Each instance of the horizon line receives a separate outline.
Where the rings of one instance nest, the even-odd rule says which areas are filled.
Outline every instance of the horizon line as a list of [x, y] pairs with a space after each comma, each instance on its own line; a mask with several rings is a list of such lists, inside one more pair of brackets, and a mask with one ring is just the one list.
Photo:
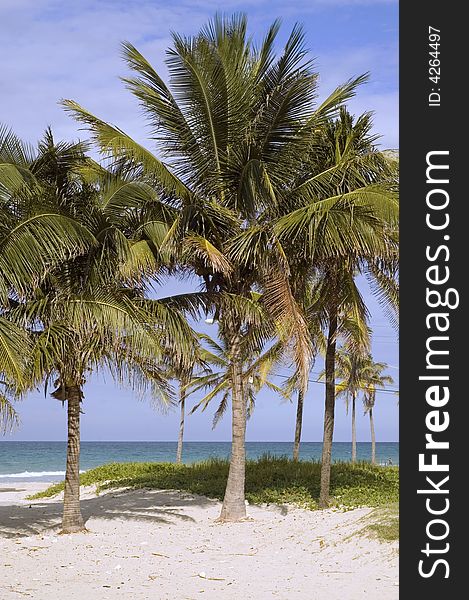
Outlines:
[[[81, 440], [81, 443], [177, 443], [177, 440]], [[0, 439], [0, 442], [9, 442], [22, 443], [27, 442], [50, 443], [66, 443], [68, 440], [10, 440]], [[220, 440], [216, 441], [210, 440], [188, 440], [183, 443], [231, 443], [231, 440]], [[247, 440], [246, 443], [294, 443], [293, 441], [271, 440]], [[301, 444], [306, 443], [323, 443], [323, 440], [306, 440], [300, 442]], [[376, 441], [377, 444], [382, 443], [399, 443], [400, 440], [386, 440], [382, 441]], [[336, 440], [332, 443], [352, 443], [351, 440]], [[365, 440], [357, 440], [357, 443], [367, 443], [371, 444], [371, 441]]]

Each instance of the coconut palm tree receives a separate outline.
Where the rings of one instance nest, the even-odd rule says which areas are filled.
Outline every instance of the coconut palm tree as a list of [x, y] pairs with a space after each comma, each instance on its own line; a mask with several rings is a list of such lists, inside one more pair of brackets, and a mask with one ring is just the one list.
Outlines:
[[320, 318], [326, 323], [325, 366], [322, 376], [325, 380], [325, 400], [324, 427], [321, 470], [321, 483], [319, 503], [321, 508], [326, 508], [329, 504], [329, 496], [333, 437], [335, 416], [337, 344], [340, 339], [356, 352], [369, 347], [368, 312], [355, 280], [356, 266], [345, 260], [340, 261], [335, 258], [330, 264], [318, 286], [320, 300], [318, 310], [322, 313]]
[[[205, 345], [201, 350], [201, 357], [205, 365], [201, 373], [192, 377], [187, 386], [187, 392], [192, 394], [202, 390], [209, 390], [198, 403], [192, 408], [191, 414], [200, 408], [204, 411], [214, 399], [221, 396], [220, 402], [213, 418], [213, 427], [214, 429], [227, 410], [232, 393], [232, 366], [226, 345], [222, 339], [219, 343], [206, 334], [200, 334], [200, 339]], [[264, 386], [285, 398], [285, 391], [268, 379], [276, 365], [280, 363], [284, 349], [282, 342], [276, 342], [263, 352], [261, 348], [254, 346], [247, 336], [243, 338], [241, 353], [243, 386], [247, 400], [247, 419], [251, 416], [255, 408], [256, 396]]]
[[370, 354], [366, 362], [366, 366], [363, 370], [363, 385], [365, 414], [369, 413], [372, 450], [371, 453], [371, 463], [376, 464], [376, 443], [373, 412], [375, 403], [377, 390], [384, 388], [386, 384], [392, 384], [394, 381], [391, 376], [382, 374], [389, 366], [383, 362], [374, 362]]
[[[142, 283], [142, 242], [149, 244], [142, 234], [147, 226], [162, 221], [166, 209], [162, 209], [152, 189], [126, 179], [126, 174], [107, 172], [85, 157], [82, 145], [56, 143], [48, 130], [29, 168], [43, 190], [40, 200], [43, 207], [48, 204], [86, 231], [93, 242], [81, 254], [64, 257], [59, 265], [51, 266], [45, 276], [26, 294], [14, 303], [5, 314], [9, 320], [29, 333], [32, 345], [29, 384], [32, 388], [42, 380], [54, 382], [54, 397], [68, 404], [68, 441], [62, 530], [66, 533], [82, 530], [84, 525], [79, 502], [80, 407], [83, 399], [83, 386], [91, 373], [103, 369], [110, 371], [120, 383], [129, 382], [134, 389], [148, 390], [167, 398], [168, 390], [162, 366], [169, 352], [183, 363], [196, 343], [191, 330], [183, 317], [172, 308], [144, 298]], [[153, 267], [158, 258], [158, 248], [154, 243], [151, 255]]]
[[366, 378], [368, 373], [369, 361], [369, 356], [361, 352], [347, 350], [346, 348], [341, 348], [337, 353], [337, 373], [341, 380], [336, 386], [336, 397], [344, 396], [348, 413], [349, 402], [351, 405], [352, 435], [352, 449], [351, 458], [352, 464], [356, 462], [357, 455], [356, 440], [356, 402], [358, 395], [367, 388], [367, 383]]
[[177, 403], [180, 415], [178, 437], [176, 455], [176, 463], [180, 464], [182, 462], [186, 413], [187, 386], [192, 378], [195, 368], [204, 368], [204, 364], [200, 359], [199, 351], [202, 349], [198, 348], [192, 357], [188, 367], [183, 364], [175, 358], [175, 360], [168, 359], [167, 379], [175, 379], [178, 383], [178, 396]]
[[362, 272], [368, 277], [379, 297], [392, 311], [397, 304], [397, 286], [395, 278], [397, 270], [397, 217], [398, 213], [395, 163], [391, 163], [374, 146], [375, 136], [370, 135], [371, 119], [369, 114], [362, 115], [355, 121], [345, 109], [341, 109], [339, 118], [329, 120], [319, 131], [312, 144], [313, 150], [307, 166], [311, 170], [310, 180], [316, 180], [314, 173], [318, 171], [321, 181], [325, 173], [330, 173], [330, 188], [305, 190], [300, 198], [300, 207], [280, 218], [275, 226], [280, 242], [289, 239], [293, 246], [303, 248], [316, 272], [317, 292], [316, 318], [320, 321], [325, 333], [325, 410], [321, 478], [320, 507], [327, 507], [329, 501], [332, 443], [334, 427], [336, 362], [336, 346], [344, 316], [352, 316], [356, 323], [360, 323], [363, 335], [367, 318], [367, 310], [355, 281], [356, 276]]
[[[202, 293], [179, 299], [179, 305], [203, 304], [205, 311], [215, 311], [221, 339], [228, 349], [232, 375], [232, 448], [227, 486], [220, 518], [225, 521], [243, 519], [246, 514], [244, 491], [245, 465], [246, 391], [243, 386], [241, 346], [246, 329], [258, 326], [263, 308], [270, 316], [280, 337], [290, 340], [301, 383], [305, 387], [311, 361], [311, 342], [304, 314], [292, 292], [287, 248], [292, 246], [291, 226], [278, 218], [304, 208], [308, 202], [316, 204], [305, 208], [314, 233], [319, 226], [319, 243], [325, 244], [321, 255], [331, 257], [357, 244], [357, 236], [369, 245], [371, 230], [368, 203], [385, 203], [382, 193], [343, 197], [342, 189], [336, 189], [343, 177], [345, 160], [335, 162], [323, 173], [305, 168], [314, 152], [314, 136], [343, 103], [354, 95], [356, 87], [366, 79], [363, 75], [340, 86], [321, 104], [316, 106], [317, 76], [308, 60], [301, 28], [296, 25], [278, 57], [273, 50], [280, 24], [276, 21], [258, 46], [247, 36], [247, 18], [238, 15], [231, 18], [217, 17], [190, 39], [173, 34], [173, 45], [167, 52], [169, 87], [148, 62], [129, 42], [123, 45], [124, 58], [134, 75], [123, 80], [132, 93], [137, 97], [148, 118], [160, 158], [134, 141], [130, 136], [71, 101], [63, 103], [90, 131], [101, 152], [154, 186], [165, 203], [177, 213], [164, 245], [177, 255], [179, 267], [200, 276], [204, 288]], [[262, 293], [262, 301], [253, 302], [252, 293]]]

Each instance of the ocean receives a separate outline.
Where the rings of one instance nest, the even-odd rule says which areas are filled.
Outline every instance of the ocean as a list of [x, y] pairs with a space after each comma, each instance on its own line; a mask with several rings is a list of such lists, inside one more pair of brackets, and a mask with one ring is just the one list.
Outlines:
[[[66, 442], [40, 442], [0, 441], [0, 482], [31, 481], [58, 481], [64, 478], [65, 469]], [[174, 462], [176, 452], [176, 442], [82, 442], [80, 468], [84, 471], [102, 464], [112, 462]], [[185, 442], [183, 460], [188, 463], [213, 458], [228, 458], [230, 453], [230, 442]], [[254, 459], [266, 454], [278, 456], [292, 456], [292, 442], [247, 442], [246, 446], [248, 458]], [[378, 442], [376, 446], [377, 463], [399, 465], [399, 442]], [[318, 442], [303, 442], [301, 446], [300, 458], [304, 460], [320, 460], [322, 444]], [[347, 442], [334, 442], [333, 447], [333, 460], [350, 461], [351, 453], [351, 444]], [[357, 442], [358, 460], [369, 461], [371, 456], [371, 442]]]

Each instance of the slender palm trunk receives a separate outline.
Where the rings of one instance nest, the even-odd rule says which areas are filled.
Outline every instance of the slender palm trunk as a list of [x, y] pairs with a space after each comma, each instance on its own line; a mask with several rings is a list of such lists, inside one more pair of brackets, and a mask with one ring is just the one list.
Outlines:
[[80, 489], [79, 468], [80, 446], [80, 403], [82, 394], [79, 387], [73, 387], [69, 390], [68, 397], [68, 435], [66, 469], [63, 512], [62, 529], [62, 533], [71, 533], [86, 530], [80, 508]]
[[370, 408], [369, 413], [370, 420], [371, 440], [372, 447], [371, 452], [371, 462], [372, 464], [376, 464], [376, 445], [375, 432], [373, 414], [373, 410], [374, 409]]
[[232, 398], [232, 445], [229, 472], [222, 508], [219, 521], [239, 521], [246, 517], [245, 492], [245, 443], [246, 421], [246, 400], [244, 396], [242, 380], [242, 367], [240, 359], [240, 345], [241, 339], [239, 333], [232, 337], [231, 348]]
[[351, 457], [352, 463], [356, 462], [357, 455], [356, 440], [356, 398], [354, 393], [352, 396], [352, 459]]
[[304, 397], [304, 391], [299, 389], [298, 394], [297, 411], [296, 420], [295, 437], [294, 441], [293, 454], [293, 460], [298, 462], [299, 458], [300, 445], [302, 426], [303, 415]]
[[325, 387], [325, 403], [324, 426], [322, 456], [320, 485], [319, 508], [327, 508], [329, 504], [330, 489], [331, 462], [335, 409], [335, 365], [336, 343], [337, 319], [337, 313], [335, 312], [330, 316], [329, 323], [329, 328], [325, 361], [325, 374], [326, 378]]
[[177, 464], [182, 462], [183, 441], [184, 435], [185, 413], [185, 404], [186, 394], [184, 386], [185, 383], [182, 379], [180, 382], [179, 394], [180, 416], [180, 423], [178, 441], [176, 459]]

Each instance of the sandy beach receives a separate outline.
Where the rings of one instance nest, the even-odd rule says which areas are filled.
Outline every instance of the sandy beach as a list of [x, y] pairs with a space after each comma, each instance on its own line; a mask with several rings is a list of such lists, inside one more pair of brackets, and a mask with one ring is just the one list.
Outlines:
[[370, 518], [371, 509], [358, 509], [346, 512], [328, 511], [316, 512], [281, 506], [249, 506], [249, 515], [254, 520], [236, 524], [219, 524], [214, 522], [220, 511], [219, 502], [181, 492], [148, 490], [114, 491], [97, 496], [93, 488], [83, 490], [82, 505], [88, 532], [68, 536], [58, 535], [61, 512], [60, 498], [35, 501], [25, 500], [25, 496], [48, 485], [44, 483], [2, 484], [0, 491], [0, 597], [4, 600], [26, 597], [42, 600], [120, 599], [193, 600], [201, 598], [235, 600], [358, 600], [367, 599], [394, 600], [398, 598], [398, 561], [397, 544], [380, 542], [360, 533]]

